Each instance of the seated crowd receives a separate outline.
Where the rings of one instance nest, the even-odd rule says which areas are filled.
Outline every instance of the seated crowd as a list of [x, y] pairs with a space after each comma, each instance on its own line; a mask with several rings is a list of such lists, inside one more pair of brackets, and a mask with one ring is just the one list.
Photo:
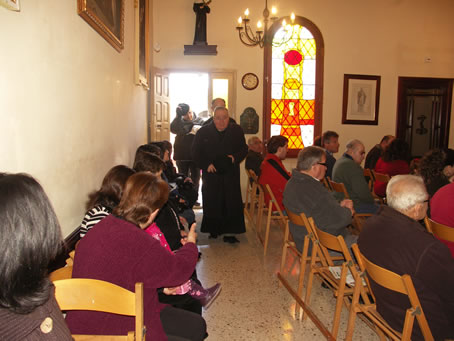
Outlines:
[[[366, 167], [379, 174], [387, 175], [391, 179], [388, 183], [376, 179], [372, 188], [368, 187], [368, 179], [361, 165], [366, 155], [364, 144], [356, 138], [348, 142], [344, 153], [337, 161], [333, 155], [339, 148], [338, 133], [328, 131], [314, 141], [314, 146], [306, 147], [299, 152], [295, 168], [288, 180], [282, 161], [286, 156], [273, 147], [275, 141], [283, 136], [272, 136], [267, 145], [267, 153], [259, 171], [259, 184], [269, 185], [282, 209], [313, 218], [316, 226], [321, 230], [336, 236], [342, 235], [349, 247], [358, 240], [359, 249], [370, 261], [400, 275], [409, 274], [413, 281], [433, 335], [436, 340], [454, 337], [454, 243], [436, 237], [426, 230], [423, 220], [427, 215], [436, 222], [454, 228], [454, 149], [435, 149], [428, 152], [420, 159], [411, 160], [409, 144], [388, 134], [366, 156]], [[410, 303], [400, 295], [372, 283], [378, 311], [394, 329], [402, 330], [406, 310]], [[301, 252], [304, 238], [308, 233], [304, 226], [296, 225], [289, 221], [290, 233], [297, 249]], [[324, 178], [344, 184], [349, 200], [340, 193], [331, 192]], [[368, 214], [369, 218], [365, 220], [360, 228], [352, 229], [352, 218], [358, 213]], [[252, 169], [253, 163], [247, 161], [250, 155], [259, 160], [251, 137], [245, 166]], [[422, 339], [421, 331], [415, 322], [412, 339]], [[386, 198], [384, 204], [377, 198]], [[271, 159], [276, 165], [270, 164]]]
[[[230, 121], [226, 107], [216, 107], [213, 124], [200, 128], [206, 138], [217, 137], [225, 130], [238, 145], [236, 153], [224, 155], [223, 159], [207, 165], [224, 176], [246, 157], [245, 168], [254, 170], [261, 185], [269, 185], [281, 209], [311, 217], [319, 229], [330, 234], [343, 237], [348, 247], [357, 242], [361, 253], [374, 263], [400, 275], [407, 274], [411, 276], [435, 340], [454, 337], [454, 243], [439, 239], [426, 231], [421, 221], [428, 214], [435, 221], [454, 228], [453, 200], [454, 196], [454, 150], [430, 150], [420, 160], [414, 175], [410, 175], [409, 147], [406, 142], [387, 134], [371, 151], [369, 160], [376, 172], [389, 175], [392, 179], [387, 183], [376, 182], [372, 192], [368, 185], [361, 165], [366, 156], [364, 144], [356, 139], [349, 141], [344, 154], [337, 160], [333, 156], [339, 149], [339, 135], [332, 131], [325, 132], [320, 139], [320, 146], [307, 146], [299, 152], [295, 167], [290, 174], [283, 164], [288, 150], [288, 139], [283, 136], [272, 136], [266, 144], [266, 155], [262, 157], [263, 145], [259, 138], [249, 138], [247, 157], [244, 138], [240, 141], [234, 137], [240, 130]], [[76, 246], [72, 277], [103, 280], [133, 291], [136, 283], [144, 283], [144, 322], [155, 340], [204, 340], [208, 334], [201, 308], [207, 309], [222, 289], [219, 283], [206, 289], [198, 279], [195, 267], [200, 256], [196, 245], [195, 218], [193, 207], [197, 201], [200, 170], [181, 152], [178, 161], [186, 173], [181, 174], [176, 171], [171, 158], [172, 146], [168, 141], [161, 141], [138, 146], [132, 168], [122, 165], [113, 166], [106, 174], [99, 189], [90, 194], [86, 207], [87, 211], [80, 226], [80, 240]], [[125, 334], [134, 328], [134, 318], [100, 312], [69, 311], [64, 319], [56, 302], [54, 288], [48, 277], [49, 264], [60, 251], [62, 240], [60, 227], [50, 202], [39, 183], [29, 175], [0, 173], [0, 212], [2, 237], [0, 243], [4, 255], [0, 260], [0, 340], [36, 340], [44, 333], [51, 339], [71, 340], [71, 334]], [[401, 329], [409, 302], [400, 295], [393, 293], [371, 281], [377, 308], [392, 328]], [[178, 121], [173, 128], [188, 135], [196, 125], [189, 106], [180, 103]], [[296, 248], [301, 251], [307, 228], [289, 222], [289, 226]], [[348, 199], [330, 191], [323, 180], [332, 177], [333, 181], [345, 184]], [[357, 212], [370, 214], [359, 231], [350, 228]], [[411, 338], [417, 340], [423, 337], [416, 323]], [[208, 231], [211, 237], [230, 231], [226, 224], [225, 231]], [[207, 170], [204, 180], [213, 182], [212, 172]], [[379, 204], [375, 196], [386, 197], [386, 204]], [[238, 214], [232, 221], [243, 218]], [[207, 217], [214, 221], [220, 217]], [[265, 202], [271, 199], [265, 194]], [[226, 171], [220, 172], [224, 164]], [[18, 325], [24, 328], [11, 328]]]

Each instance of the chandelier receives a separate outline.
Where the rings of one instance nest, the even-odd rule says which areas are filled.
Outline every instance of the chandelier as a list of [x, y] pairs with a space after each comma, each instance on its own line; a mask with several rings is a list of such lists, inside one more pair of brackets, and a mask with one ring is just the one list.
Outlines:
[[[259, 45], [262, 49], [267, 42], [268, 44], [267, 30], [268, 32], [268, 24], [271, 19], [271, 24], [278, 20], [276, 7], [273, 6], [271, 10], [271, 18], [270, 16], [270, 12], [267, 5], [267, 0], [265, 0], [265, 8], [263, 12], [263, 25], [261, 19], [257, 23], [257, 29], [254, 33], [250, 25], [249, 13], [249, 9], [247, 8], [244, 13], [244, 16], [238, 18], [238, 23], [236, 28], [239, 34], [239, 38], [244, 45], [251, 46], [255, 46]], [[287, 24], [284, 18], [282, 24], [283, 28], [287, 31], [290, 25]], [[291, 18], [292, 25], [295, 19], [295, 14], [291, 12], [290, 20]]]

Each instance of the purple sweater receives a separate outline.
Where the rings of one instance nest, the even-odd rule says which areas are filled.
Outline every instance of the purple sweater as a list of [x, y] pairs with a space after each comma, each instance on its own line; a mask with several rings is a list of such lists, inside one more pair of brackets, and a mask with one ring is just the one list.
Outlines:
[[[166, 306], [158, 302], [157, 288], [166, 287], [174, 287], [188, 280], [193, 272], [197, 261], [198, 251], [195, 243], [187, 243], [174, 254], [162, 247], [158, 241], [136, 226], [126, 221], [110, 215], [94, 226], [91, 230], [79, 243], [75, 256], [73, 274], [73, 278], [90, 278], [108, 281], [134, 292], [135, 282], [144, 282], [144, 320], [148, 331], [146, 340], [167, 340], [160, 321], [160, 311]], [[120, 335], [134, 330], [134, 318], [98, 312], [78, 311], [70, 311], [66, 319], [72, 334], [95, 334]]]

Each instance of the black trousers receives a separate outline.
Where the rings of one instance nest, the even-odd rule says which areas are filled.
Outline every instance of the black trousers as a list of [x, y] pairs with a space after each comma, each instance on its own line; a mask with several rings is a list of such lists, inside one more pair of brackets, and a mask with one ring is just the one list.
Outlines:
[[178, 168], [178, 172], [183, 174], [186, 176], [190, 177], [194, 185], [194, 188], [197, 192], [197, 194], [199, 190], [200, 176], [200, 170], [193, 161], [178, 161], [177, 159], [176, 163]]
[[173, 306], [167, 306], [161, 311], [160, 315], [161, 323], [169, 341], [181, 341], [185, 340], [196, 341], [201, 341], [205, 339], [207, 335], [206, 330], [206, 323], [202, 316], [188, 311], [172, 307]]

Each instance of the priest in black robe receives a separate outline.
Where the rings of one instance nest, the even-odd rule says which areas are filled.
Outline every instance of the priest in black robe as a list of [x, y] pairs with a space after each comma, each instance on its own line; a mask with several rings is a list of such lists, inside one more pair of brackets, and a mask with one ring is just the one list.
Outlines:
[[[237, 234], [245, 232], [245, 227], [240, 182], [240, 170], [239, 165], [247, 155], [248, 149], [242, 128], [235, 123], [230, 121], [228, 110], [223, 107], [217, 107], [214, 111], [213, 122], [199, 129], [195, 137], [192, 148], [193, 158], [197, 165], [202, 171], [202, 178], [203, 216], [201, 232], [210, 234], [211, 239], [220, 235], [227, 234]], [[238, 241], [235, 237], [225, 236], [224, 241], [233, 242]]]

